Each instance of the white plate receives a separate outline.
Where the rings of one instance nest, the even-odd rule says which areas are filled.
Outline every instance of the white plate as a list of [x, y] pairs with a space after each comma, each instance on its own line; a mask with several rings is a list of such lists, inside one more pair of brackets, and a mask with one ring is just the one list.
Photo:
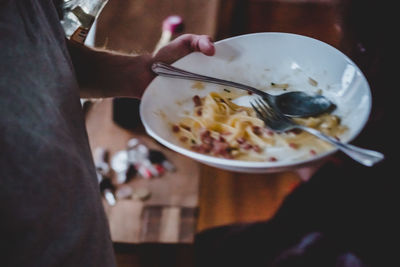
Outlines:
[[[217, 42], [215, 56], [209, 57], [199, 53], [193, 53], [177, 61], [174, 66], [197, 73], [229, 80], [250, 85], [257, 88], [264, 88], [272, 81], [278, 83], [288, 83], [298, 90], [313, 92], [321, 89], [323, 94], [334, 102], [338, 106], [334, 113], [341, 117], [342, 121], [349, 129], [341, 138], [343, 142], [348, 142], [355, 138], [366, 124], [371, 108], [371, 97], [370, 88], [366, 79], [358, 67], [345, 55], [333, 47], [321, 41], [300, 35], [284, 33], [257, 33], [234, 37]], [[232, 171], [255, 173], [261, 173], [283, 171], [305, 166], [334, 153], [335, 149], [306, 159], [298, 158], [291, 158], [288, 154], [287, 160], [272, 162], [258, 162], [224, 159], [193, 152], [183, 147], [171, 130], [171, 124], [180, 120], [184, 110], [192, 110], [193, 104], [192, 99], [194, 95], [204, 96], [210, 92], [224, 88], [218, 85], [204, 84], [206, 89], [200, 90], [191, 88], [194, 82], [178, 79], [162, 77], [156, 77], [146, 90], [141, 101], [140, 112], [142, 121], [148, 134], [167, 147], [175, 151], [208, 165]], [[309, 78], [318, 82], [318, 86], [312, 85]]]

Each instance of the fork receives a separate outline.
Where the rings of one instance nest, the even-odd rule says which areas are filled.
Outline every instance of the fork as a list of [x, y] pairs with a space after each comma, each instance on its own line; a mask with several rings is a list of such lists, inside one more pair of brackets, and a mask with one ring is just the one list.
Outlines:
[[313, 128], [298, 124], [293, 120], [286, 116], [275, 107], [274, 104], [265, 99], [257, 98], [250, 101], [250, 104], [260, 119], [264, 121], [265, 125], [272, 130], [279, 133], [295, 129], [299, 129], [307, 132], [325, 141], [330, 143], [355, 160], [363, 165], [371, 167], [376, 163], [384, 159], [384, 155], [382, 153], [375, 151], [357, 147], [353, 145], [341, 142], [336, 139], [321, 132]]
[[228, 86], [248, 91], [249, 93], [253, 93], [265, 98], [274, 103], [277, 108], [286, 115], [292, 117], [306, 117], [318, 115], [324, 113], [329, 112], [336, 108], [336, 105], [322, 95], [317, 94], [315, 95], [310, 95], [301, 91], [293, 91], [287, 92], [277, 95], [270, 94], [250, 86], [234, 82], [189, 72], [161, 62], [156, 62], [152, 64], [152, 71], [161, 76], [176, 78], [199, 81]]

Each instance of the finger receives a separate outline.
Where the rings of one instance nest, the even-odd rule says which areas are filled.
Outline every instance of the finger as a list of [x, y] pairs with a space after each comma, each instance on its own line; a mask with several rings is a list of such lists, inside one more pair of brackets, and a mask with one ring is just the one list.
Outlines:
[[211, 56], [215, 54], [215, 48], [212, 42], [211, 43], [211, 38], [207, 36], [203, 36], [199, 39], [198, 46], [199, 50], [206, 55]]
[[215, 53], [215, 48], [212, 42], [210, 37], [205, 35], [183, 34], [175, 39], [170, 43], [164, 47], [160, 49], [154, 57], [157, 60], [167, 63], [171, 63], [185, 56], [190, 53], [195, 51], [203, 53], [210, 56]]
[[195, 35], [190, 37], [192, 38], [191, 45], [191, 49], [194, 51], [200, 52], [206, 55], [210, 56], [214, 55], [215, 51], [215, 48], [212, 42], [210, 37], [205, 35]]

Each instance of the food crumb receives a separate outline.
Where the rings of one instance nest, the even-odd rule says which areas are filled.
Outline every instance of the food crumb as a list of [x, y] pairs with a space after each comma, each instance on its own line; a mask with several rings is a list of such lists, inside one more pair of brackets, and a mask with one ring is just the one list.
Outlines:
[[315, 87], [318, 86], [318, 82], [310, 77], [308, 79], [309, 84]]
[[205, 88], [204, 83], [198, 81], [194, 83], [193, 84], [191, 87], [191, 88], [196, 89], [200, 89], [200, 90]]
[[271, 86], [274, 88], [278, 88], [286, 90], [289, 86], [289, 84], [287, 83], [280, 83], [282, 84], [271, 82]]

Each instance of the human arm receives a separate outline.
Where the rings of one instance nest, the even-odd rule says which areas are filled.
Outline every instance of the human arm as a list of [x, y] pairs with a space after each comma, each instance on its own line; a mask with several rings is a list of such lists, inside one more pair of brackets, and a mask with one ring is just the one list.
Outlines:
[[212, 56], [215, 52], [215, 48], [208, 36], [203, 35], [183, 34], [161, 49], [153, 56], [149, 54], [139, 55], [131, 55], [102, 49], [90, 48], [83, 45], [68, 41], [68, 47], [80, 86], [81, 90], [80, 94], [82, 98], [100, 98], [122, 96], [140, 98], [145, 89], [155, 76], [151, 69], [152, 62], [161, 61], [167, 63], [171, 63], [188, 54], [196, 51]]

